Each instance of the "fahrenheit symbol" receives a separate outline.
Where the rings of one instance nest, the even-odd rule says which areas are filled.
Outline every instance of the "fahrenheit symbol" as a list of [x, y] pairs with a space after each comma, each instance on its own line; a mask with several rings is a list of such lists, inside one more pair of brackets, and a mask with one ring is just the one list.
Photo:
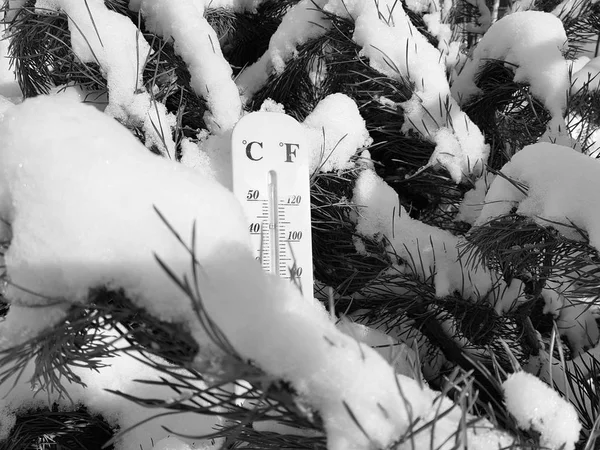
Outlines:
[[292, 156], [296, 157], [296, 151], [299, 147], [299, 145], [294, 143], [282, 143], [285, 145], [286, 149], [286, 158], [285, 162], [293, 162], [292, 157]]

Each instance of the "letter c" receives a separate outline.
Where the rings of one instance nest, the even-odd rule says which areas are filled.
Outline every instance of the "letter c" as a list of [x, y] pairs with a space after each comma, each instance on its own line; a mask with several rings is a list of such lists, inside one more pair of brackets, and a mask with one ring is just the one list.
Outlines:
[[261, 156], [257, 158], [255, 158], [252, 154], [252, 147], [254, 144], [258, 144], [261, 149], [263, 148], [263, 142], [254, 141], [249, 143], [246, 146], [246, 154], [249, 159], [253, 161], [258, 161], [264, 158]]

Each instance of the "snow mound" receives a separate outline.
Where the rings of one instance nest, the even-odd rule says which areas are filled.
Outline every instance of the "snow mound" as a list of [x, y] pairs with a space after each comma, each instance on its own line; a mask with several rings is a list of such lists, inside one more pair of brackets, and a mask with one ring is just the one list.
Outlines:
[[311, 173], [318, 169], [323, 172], [337, 171], [351, 168], [354, 164], [350, 159], [356, 154], [358, 149], [368, 146], [372, 141], [366, 128], [365, 122], [361, 115], [355, 102], [349, 97], [340, 93], [328, 96], [320, 102], [302, 124], [308, 128], [311, 152], [310, 169]]
[[493, 24], [482, 38], [475, 50], [471, 59], [467, 61], [452, 87], [452, 95], [460, 104], [464, 104], [480, 92], [475, 82], [478, 73], [488, 60], [502, 60], [511, 65], [515, 65], [514, 82], [529, 83], [532, 94], [543, 103], [552, 116], [551, 128], [556, 135], [566, 130], [562, 116], [566, 107], [567, 93], [569, 89], [568, 65], [562, 54], [567, 42], [567, 37], [561, 21], [553, 14], [536, 11], [520, 11], [506, 16]]
[[[179, 232], [188, 237], [195, 220], [200, 242], [195, 250], [200, 261], [207, 264], [212, 255], [219, 252], [225, 241], [238, 247], [241, 254], [249, 250], [249, 239], [243, 213], [239, 204], [227, 190], [213, 181], [203, 179], [194, 170], [152, 154], [115, 120], [91, 107], [80, 103], [68, 96], [40, 96], [8, 110], [0, 128], [0, 216], [12, 225], [12, 241], [5, 257], [10, 282], [5, 293], [14, 305], [48, 304], [48, 297], [55, 299], [67, 298], [72, 302], [86, 302], [89, 288], [96, 286], [123, 287], [132, 299], [163, 320], [187, 323], [190, 310], [189, 300], [179, 293], [154, 260], [154, 252], [172, 266], [176, 273], [187, 273], [190, 265], [184, 249], [157, 216], [155, 206]], [[45, 326], [43, 315], [38, 315], [38, 322], [28, 324], [31, 330]], [[11, 310], [3, 328], [10, 326]], [[1, 340], [9, 339], [4, 332]], [[31, 132], [34, 123], [36, 132]]]
[[526, 195], [504, 177], [496, 177], [489, 190], [485, 199], [485, 204], [480, 215], [475, 224], [480, 225], [494, 218], [509, 213], [513, 207], [517, 207], [516, 213], [532, 218], [542, 226], [552, 225], [568, 238], [577, 240], [581, 239], [580, 234], [569, 225], [571, 223], [587, 231], [591, 245], [600, 250], [600, 210], [588, 206], [597, 204], [597, 194], [600, 190], [600, 161], [579, 153], [569, 147], [548, 143], [539, 143], [527, 146], [515, 154], [512, 158], [502, 169], [502, 173], [511, 179], [524, 183], [527, 187]]
[[550, 387], [534, 376], [525, 372], [518, 372], [510, 375], [503, 384], [506, 406], [517, 421], [519, 427], [525, 430], [532, 429], [540, 433], [540, 443], [547, 448], [556, 449], [573, 450], [576, 443], [579, 439], [580, 425], [575, 408]]

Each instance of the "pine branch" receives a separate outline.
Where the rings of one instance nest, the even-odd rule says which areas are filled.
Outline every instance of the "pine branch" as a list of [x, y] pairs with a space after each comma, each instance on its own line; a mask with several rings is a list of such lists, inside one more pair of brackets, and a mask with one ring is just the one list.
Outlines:
[[[529, 287], [525, 289], [530, 293], [540, 289], [548, 279], [562, 279], [564, 294], [576, 303], [580, 297], [597, 298], [597, 290], [600, 285], [600, 256], [595, 248], [590, 245], [586, 232], [571, 223], [556, 223], [546, 220], [547, 226], [543, 226], [531, 219], [514, 214], [509, 214], [494, 219], [483, 225], [472, 229], [461, 253], [467, 257], [468, 264], [484, 264], [501, 272], [507, 280], [518, 278], [526, 282]], [[571, 229], [580, 236], [581, 240], [568, 239], [555, 230], [557, 225]]]
[[369, 249], [371, 256], [358, 253], [355, 246], [354, 240], [358, 238], [355, 231], [355, 223], [350, 215], [355, 212], [355, 207], [348, 201], [352, 196], [358, 168], [341, 173], [317, 173], [313, 174], [311, 186], [311, 208], [314, 273], [316, 279], [335, 289], [339, 293], [348, 294], [360, 289], [379, 274], [390, 263], [384, 256], [385, 252], [377, 242], [364, 241], [365, 247]]
[[477, 76], [475, 83], [482, 92], [462, 108], [484, 134], [491, 148], [488, 163], [491, 168], [499, 170], [509, 161], [513, 154], [525, 146], [537, 142], [546, 130], [546, 126], [550, 119], [549, 113], [542, 104], [540, 100], [532, 96], [526, 84], [513, 82], [515, 66], [501, 60], [488, 60]]
[[[55, 403], [51, 408], [24, 411], [17, 415], [16, 423], [9, 435], [1, 446], [2, 450], [60, 450], [64, 449], [101, 450], [104, 443], [111, 438], [113, 431], [109, 425], [100, 417], [89, 413], [83, 406], [73, 411], [60, 411]], [[113, 446], [105, 446], [106, 450], [112, 450]]]

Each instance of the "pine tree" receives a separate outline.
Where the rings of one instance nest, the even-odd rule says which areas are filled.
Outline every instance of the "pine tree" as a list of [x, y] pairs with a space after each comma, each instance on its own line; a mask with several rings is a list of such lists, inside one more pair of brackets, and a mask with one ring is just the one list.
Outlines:
[[[311, 173], [311, 194], [315, 295], [340, 323], [355, 322], [388, 335], [381, 352], [402, 361], [401, 349], [410, 355], [415, 365], [401, 369], [451, 400], [465, 418], [453, 433], [454, 441], [442, 448], [462, 448], [471, 417], [480, 417], [515, 438], [511, 448], [545, 448], [537, 429], [524, 429], [504, 402], [503, 383], [521, 369], [539, 376], [575, 407], [583, 430], [576, 448], [595, 449], [599, 414], [600, 362], [593, 351], [597, 346], [598, 250], [581, 224], [536, 221], [515, 209], [480, 224], [468, 214], [478, 214], [493, 179], [506, 179], [527, 195], [529, 187], [503, 173], [505, 166], [522, 148], [545, 140], [555, 116], [532, 82], [517, 78], [518, 65], [500, 58], [483, 59], [476, 72], [477, 94], [452, 100], [439, 93], [439, 110], [425, 112], [423, 123], [412, 123], [411, 100], [428, 92], [423, 79], [394, 65], [393, 58], [382, 55], [388, 68], [374, 68], [368, 53], [356, 39], [356, 18], [327, 7], [324, 1], [264, 0], [252, 11], [207, 6], [204, 16], [220, 40], [218, 44], [237, 81], [263, 56], [292, 9], [305, 7], [311, 17], [298, 27], [313, 27], [310, 36], [298, 38], [293, 56], [280, 68], [272, 68], [264, 83], [246, 91], [245, 111], [257, 111], [274, 101], [299, 122], [304, 122], [322, 101], [334, 94], [343, 94], [355, 103], [372, 140], [367, 148], [357, 148], [349, 168]], [[56, 391], [68, 396], [67, 383], [83, 383], [74, 368], [102, 369], [108, 358], [131, 351], [140, 362], [165, 375], [159, 384], [174, 391], [171, 399], [150, 399], [122, 391], [110, 392], [143, 407], [223, 417], [222, 426], [211, 435], [195, 439], [223, 439], [224, 448], [327, 448], [325, 422], [288, 381], [274, 378], [238, 353], [204, 308], [194, 284], [163, 265], [165, 272], [195, 306], [196, 317], [221, 353], [201, 370], [191, 363], [201, 350], [193, 337], [156, 318], [130, 300], [125, 291], [98, 286], [90, 291], [88, 304], [71, 306], [64, 321], [33, 340], [0, 352], [0, 385], [24, 370], [30, 361], [35, 361], [34, 384], [42, 393]], [[409, 19], [412, 33], [423, 36], [423, 46], [437, 51], [451, 90], [500, 10], [508, 17], [520, 10], [545, 12], [561, 19], [568, 41], [563, 57], [572, 62], [600, 41], [600, 3], [582, 0], [568, 2], [522, 1], [509, 6], [463, 0], [455, 2], [397, 2]], [[5, 3], [11, 58], [24, 98], [35, 97], [77, 85], [90, 103], [105, 102], [110, 83], [101, 62], [83, 62], [72, 49], [69, 17], [63, 12], [37, 11], [33, 0]], [[212, 133], [207, 117], [213, 105], [197, 93], [177, 43], [156, 34], [144, 13], [130, 9], [128, 0], [104, 0], [105, 6], [133, 23], [150, 47], [138, 88], [175, 118], [171, 136], [153, 140], [142, 123], [124, 115], [116, 118], [153, 152], [178, 161], [184, 161], [187, 142], [202, 145]], [[128, 429], [116, 429], [109, 420], [81, 405], [66, 411], [54, 403], [17, 411], [16, 423], [0, 448], [10, 450], [112, 447]], [[370, 214], [357, 200], [358, 185], [368, 172], [394, 190], [398, 204], [391, 217], [430, 233], [428, 239], [394, 249], [395, 236], [366, 232], [359, 217]], [[594, 160], [598, 155], [596, 142], [600, 125], [600, 96], [591, 79], [569, 90], [563, 115], [571, 144]], [[426, 122], [453, 131], [452, 115], [460, 108], [484, 138], [490, 154], [485, 161], [468, 160], [459, 175], [437, 150], [436, 132]], [[438, 276], [443, 269], [437, 232], [457, 240], [456, 260], [451, 262], [471, 278], [463, 280], [463, 288], [444, 291]], [[409, 448], [416, 435], [451, 413], [448, 409], [426, 424], [416, 424], [388, 448]], [[476, 272], [484, 267], [496, 276], [487, 291], [479, 291]], [[544, 378], [543, 367], [559, 363], [561, 378]], [[592, 327], [582, 339], [568, 330], [581, 324]], [[391, 25], [392, 12], [382, 10], [379, 21]], [[9, 299], [0, 303], [0, 314], [4, 316], [11, 306]], [[547, 307], [558, 298], [566, 305], [563, 309]], [[362, 429], [350, 406], [345, 406], [358, 427]], [[115, 346], [116, 337], [124, 338], [127, 346]], [[191, 249], [193, 269], [200, 269]], [[407, 39], [406, 66], [411, 67]]]

